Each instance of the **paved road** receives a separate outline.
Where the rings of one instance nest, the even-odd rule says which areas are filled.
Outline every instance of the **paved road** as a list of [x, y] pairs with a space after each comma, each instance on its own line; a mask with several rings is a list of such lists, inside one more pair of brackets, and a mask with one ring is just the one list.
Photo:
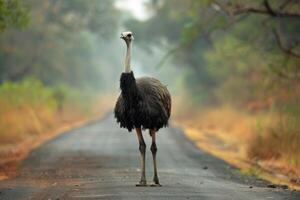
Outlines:
[[[230, 200], [281, 200], [285, 199], [294, 200], [300, 200], [300, 193], [287, 190], [266, 188], [266, 182], [240, 175], [238, 171], [219, 160], [199, 150], [189, 141], [185, 138], [180, 130], [172, 128], [161, 130], [158, 136], [158, 160], [159, 174], [162, 187], [134, 187], [139, 180], [139, 154], [136, 136], [118, 128], [110, 114], [104, 120], [78, 128], [60, 136], [31, 153], [29, 157], [23, 163], [20, 169], [20, 175], [13, 179], [0, 182], [0, 200], [34, 199], [38, 200], [87, 199], [128, 199], [132, 200], [139, 199], [175, 199]], [[152, 182], [152, 158], [149, 150], [150, 138], [148, 134], [145, 134], [147, 145], [147, 163], [146, 167], [148, 183]]]

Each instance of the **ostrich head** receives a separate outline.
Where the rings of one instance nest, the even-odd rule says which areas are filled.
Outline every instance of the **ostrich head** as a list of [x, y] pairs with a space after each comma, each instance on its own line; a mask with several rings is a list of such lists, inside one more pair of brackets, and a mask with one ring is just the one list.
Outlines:
[[125, 60], [125, 73], [129, 73], [131, 72], [130, 68], [131, 52], [131, 47], [132, 43], [131, 45], [133, 39], [134, 39], [132, 32], [128, 31], [126, 31], [121, 33], [121, 38], [126, 42], [127, 48]]
[[128, 31], [123, 32], [121, 33], [121, 37], [119, 38], [122, 38], [126, 43], [131, 42], [134, 38], [132, 32]]

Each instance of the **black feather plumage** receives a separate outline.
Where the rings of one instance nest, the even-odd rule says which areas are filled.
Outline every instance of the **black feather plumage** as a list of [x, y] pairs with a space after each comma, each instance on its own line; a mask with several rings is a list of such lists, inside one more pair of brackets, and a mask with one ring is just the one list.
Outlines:
[[162, 85], [160, 81], [156, 79], [148, 77], [144, 77], [135, 79], [133, 72], [128, 73], [122, 73], [120, 80], [120, 85], [121, 93], [117, 101], [114, 111], [115, 117], [122, 128], [126, 128], [130, 131], [135, 128], [152, 129], [158, 130], [163, 127], [167, 126], [171, 111], [171, 97], [166, 87], [167, 86]]

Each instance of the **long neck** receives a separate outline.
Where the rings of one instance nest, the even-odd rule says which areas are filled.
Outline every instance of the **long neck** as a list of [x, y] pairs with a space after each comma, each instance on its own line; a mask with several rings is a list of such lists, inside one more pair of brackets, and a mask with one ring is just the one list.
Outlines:
[[131, 41], [126, 41], [127, 48], [126, 53], [125, 61], [124, 72], [126, 73], [130, 73], [131, 69], [130, 67], [131, 55], [131, 45], [132, 47]]

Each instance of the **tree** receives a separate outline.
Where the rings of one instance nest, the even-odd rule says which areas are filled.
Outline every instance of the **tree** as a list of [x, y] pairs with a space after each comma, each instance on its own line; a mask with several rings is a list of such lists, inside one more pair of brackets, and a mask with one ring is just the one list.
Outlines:
[[[170, 49], [163, 60], [171, 57], [182, 66], [185, 76], [186, 84], [194, 97], [198, 95], [197, 101], [205, 99], [209, 102], [216, 98], [217, 93], [226, 91], [226, 95], [234, 96], [246, 87], [248, 91], [253, 91], [251, 97], [246, 97], [245, 102], [255, 98], [262, 98], [266, 93], [261, 85], [267, 82], [271, 83], [288, 82], [292, 85], [298, 85], [300, 80], [299, 56], [300, 26], [299, 13], [300, 1], [292, 0], [269, 1], [263, 0], [230, 0], [213, 0], [195, 1], [189, 0], [187, 1], [154, 1], [149, 5], [155, 14], [149, 19], [143, 22], [135, 21], [130, 21], [126, 24], [142, 38], [136, 41], [142, 45], [146, 43], [158, 45]], [[226, 85], [227, 89], [222, 86]]]
[[[284, 65], [280, 67], [273, 70], [279, 76], [283, 78], [300, 79], [300, 68], [296, 66], [296, 72], [293, 66], [289, 68], [287, 60], [291, 60], [296, 59], [296, 60], [300, 59], [300, 35], [299, 37], [300, 29], [298, 28], [300, 25], [300, 2], [296, 0], [288, 0], [272, 1], [272, 3], [267, 0], [259, 1], [255, 1], [255, 3], [244, 2], [242, 3], [239, 1], [230, 2], [226, 1], [214, 0], [212, 4], [215, 6], [215, 9], [221, 12], [225, 12], [233, 21], [237, 21], [237, 19], [242, 17], [245, 21], [245, 16], [252, 15], [261, 15], [259, 19], [259, 23], [263, 24], [265, 29], [266, 34], [272, 35], [271, 42], [276, 44], [276, 47], [280, 49], [284, 55]], [[293, 70], [288, 71], [290, 70], [288, 69], [293, 68]]]
[[29, 19], [27, 10], [22, 3], [18, 0], [0, 0], [0, 32], [4, 31], [8, 28], [13, 28], [13, 27], [17, 28], [21, 28], [28, 24]]
[[[29, 0], [23, 5], [29, 10], [31, 22], [25, 30], [20, 31], [12, 30], [8, 30], [1, 35], [0, 40], [0, 81], [9, 80], [17, 81], [27, 76], [36, 76], [46, 83], [51, 84], [58, 82], [64, 82], [74, 86], [83, 86], [91, 83], [87, 80], [99, 79], [100, 75], [98, 71], [98, 67], [95, 62], [95, 55], [91, 52], [94, 47], [96, 42], [100, 42], [102, 38], [108, 39], [116, 34], [119, 18], [118, 12], [114, 7], [113, 2], [106, 0], [102, 1], [92, 0], [87, 1], [77, 0], [46, 0], [42, 1], [34, 0]], [[101, 53], [97, 58], [101, 61]]]

